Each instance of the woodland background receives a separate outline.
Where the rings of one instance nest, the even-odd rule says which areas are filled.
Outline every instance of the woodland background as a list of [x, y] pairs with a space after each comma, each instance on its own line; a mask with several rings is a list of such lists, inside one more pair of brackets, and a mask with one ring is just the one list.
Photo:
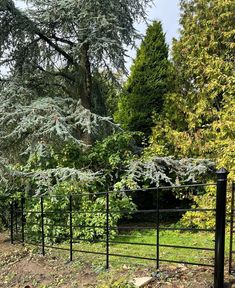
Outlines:
[[[235, 79], [234, 50], [235, 28], [235, 3], [231, 0], [182, 0], [180, 4], [181, 10], [179, 39], [173, 41], [171, 52], [165, 40], [165, 34], [159, 21], [150, 22], [128, 76], [125, 66], [126, 46], [132, 46], [140, 36], [133, 26], [135, 20], [144, 21], [146, 7], [151, 4], [151, 0], [88, 0], [84, 1], [64, 0], [27, 0], [28, 8], [23, 10], [17, 9], [13, 0], [2, 0], [0, 4], [0, 65], [8, 72], [2, 74], [0, 80], [0, 195], [20, 195], [69, 194], [78, 192], [117, 191], [113, 200], [114, 207], [135, 209], [132, 199], [120, 190], [188, 183], [212, 181], [215, 167], [225, 166], [228, 170], [230, 179], [235, 179], [235, 100], [234, 95]], [[198, 207], [212, 205], [211, 192], [206, 190], [200, 197], [194, 196]], [[90, 207], [100, 209], [104, 203], [98, 198], [87, 198], [79, 209]], [[185, 225], [210, 226], [214, 224], [210, 219], [192, 222], [192, 214], [188, 225], [186, 214], [183, 220]], [[162, 196], [162, 206], [172, 196], [172, 205], [187, 196], [174, 194]], [[116, 223], [122, 218], [116, 218], [112, 220]], [[31, 206], [36, 209], [32, 200]]]

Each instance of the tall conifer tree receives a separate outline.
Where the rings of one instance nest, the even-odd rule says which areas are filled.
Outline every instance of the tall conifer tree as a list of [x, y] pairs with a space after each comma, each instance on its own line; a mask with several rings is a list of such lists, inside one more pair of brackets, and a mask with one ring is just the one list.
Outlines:
[[165, 41], [165, 36], [163, 32], [161, 23], [158, 21], [154, 21], [147, 29], [146, 35], [143, 40], [140, 47], [137, 52], [137, 56], [131, 68], [131, 73], [126, 84], [125, 91], [119, 102], [119, 108], [116, 114], [116, 119], [127, 129], [145, 132], [148, 136], [151, 131], [151, 128], [153, 124], [152, 117], [154, 112], [159, 113], [161, 112], [164, 100], [164, 96], [169, 90], [170, 83], [169, 79], [170, 69], [170, 64], [168, 58], [168, 47]]

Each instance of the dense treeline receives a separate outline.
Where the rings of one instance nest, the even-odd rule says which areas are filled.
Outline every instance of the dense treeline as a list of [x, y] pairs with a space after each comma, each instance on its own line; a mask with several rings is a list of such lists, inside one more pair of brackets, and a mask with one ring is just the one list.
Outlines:
[[[154, 23], [150, 26], [138, 52], [125, 88], [131, 92], [119, 100], [120, 122], [131, 130], [143, 131], [147, 120], [152, 130], [149, 140], [149, 146], [146, 150], [146, 155], [174, 155], [178, 157], [199, 157], [213, 159], [220, 166], [225, 166], [230, 172], [230, 178], [235, 177], [235, 151], [234, 147], [235, 115], [235, 101], [234, 94], [235, 90], [234, 37], [234, 1], [205, 1], [194, 0], [190, 1], [181, 1], [180, 35], [178, 40], [173, 40], [171, 64], [168, 60], [164, 37], [159, 23]], [[147, 104], [149, 113], [142, 114]], [[157, 49], [157, 53], [152, 53], [153, 47]], [[149, 114], [153, 120], [148, 121]], [[154, 87], [152, 91], [147, 88]], [[153, 126], [151, 121], [156, 122]], [[131, 121], [132, 116], [134, 125]]]
[[[231, 178], [235, 176], [235, 146], [234, 49], [234, 1], [204, 0], [181, 1], [180, 38], [174, 41], [170, 53], [161, 24], [158, 20], [149, 25], [131, 69], [130, 75], [126, 78], [125, 59], [125, 45], [132, 45], [139, 36], [133, 25], [133, 20], [144, 19], [146, 7], [151, 1], [114, 1], [66, 1], [59, 0], [55, 8], [52, 1], [31, 1], [31, 9], [18, 10], [12, 0], [5, 0], [0, 5], [0, 63], [9, 72], [0, 78], [0, 137], [0, 194], [13, 194], [20, 192], [31, 196], [45, 193], [68, 194], [78, 191], [93, 192], [99, 190], [145, 187], [195, 181], [200, 181], [205, 174], [209, 177], [214, 168], [213, 161], [229, 170]], [[120, 207], [135, 209], [130, 197], [122, 193], [112, 200]], [[84, 209], [93, 205], [101, 210], [104, 203], [98, 198], [90, 198], [83, 202]], [[78, 219], [86, 223], [106, 220]], [[198, 205], [202, 205], [203, 201], [198, 201]]]
[[[147, 158], [156, 155], [162, 156], [173, 155], [178, 158], [185, 158], [189, 157], [210, 159], [215, 161], [217, 167], [225, 167], [230, 171], [229, 178], [234, 180], [235, 172], [235, 97], [235, 72], [234, 51], [235, 47], [234, 12], [235, 6], [234, 1], [213, 1], [194, 0], [190, 1], [181, 1], [181, 17], [180, 22], [181, 26], [179, 39], [173, 41], [171, 54], [172, 58], [167, 67], [163, 66], [156, 54], [152, 53], [150, 33], [156, 23], [150, 26], [132, 67], [130, 76], [125, 88], [131, 86], [132, 91], [138, 91], [127, 94], [119, 102], [119, 113], [122, 117], [123, 127], [144, 132], [148, 136], [147, 132], [138, 127], [146, 127], [146, 120], [150, 114], [153, 120], [148, 122], [152, 131], [148, 141], [149, 146], [144, 149], [143, 157]], [[184, 215], [182, 222], [187, 226], [194, 225], [204, 227], [214, 227], [214, 216], [189, 212]], [[197, 205], [202, 208], [214, 207], [214, 192], [210, 188], [204, 196], [194, 197]], [[139, 77], [145, 81], [144, 87], [153, 86], [152, 81], [156, 71], [155, 84], [157, 88], [160, 79], [168, 83], [167, 90], [162, 93], [157, 89], [152, 93], [147, 89], [141, 94]], [[149, 114], [142, 114], [149, 96], [153, 101], [158, 98], [157, 105], [149, 104]], [[155, 26], [155, 30], [162, 42], [159, 52], [166, 48], [162, 34]], [[148, 58], [149, 64], [156, 60], [155, 67], [150, 74], [147, 73], [152, 65], [145, 66], [146, 60], [144, 56]], [[145, 52], [144, 47], [149, 47], [149, 55]], [[131, 126], [131, 119], [134, 115], [134, 125]], [[163, 69], [158, 73], [160, 67]], [[157, 46], [160, 41], [156, 41]], [[131, 85], [135, 85], [134, 89]]]

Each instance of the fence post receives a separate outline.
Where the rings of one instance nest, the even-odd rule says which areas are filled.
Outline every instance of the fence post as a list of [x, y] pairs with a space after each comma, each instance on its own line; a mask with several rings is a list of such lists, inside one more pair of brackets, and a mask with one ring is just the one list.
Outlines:
[[157, 208], [156, 206], [157, 210], [157, 227], [156, 227], [157, 229], [156, 234], [157, 232], [156, 245], [156, 251], [157, 269], [161, 268], [160, 267], [159, 260], [159, 189], [157, 189], [157, 206], [156, 204]]
[[234, 221], [234, 212], [235, 214], [234, 207], [234, 199], [235, 187], [235, 183], [233, 180], [232, 185], [232, 192], [231, 203], [231, 207], [230, 224], [230, 242], [229, 259], [229, 273], [230, 275], [233, 271], [232, 270], [233, 247], [233, 237]]
[[16, 231], [17, 241], [18, 239], [18, 200], [16, 200], [14, 201], [15, 209], [15, 221]]
[[225, 229], [226, 207], [226, 201], [227, 183], [227, 179], [228, 171], [224, 168], [222, 168], [216, 172], [217, 176], [217, 181], [216, 204], [216, 222], [215, 245], [215, 256], [214, 279], [214, 287], [216, 288], [220, 288], [224, 287], [224, 260], [225, 238]]
[[24, 246], [24, 223], [25, 225], [24, 220], [24, 216], [25, 218], [24, 213], [24, 205], [25, 201], [24, 197], [21, 197], [21, 220], [22, 228], [21, 226], [22, 231], [21, 229], [22, 235], [22, 243]]
[[11, 243], [12, 245], [14, 241], [13, 236], [13, 231], [14, 227], [13, 229], [14, 221], [14, 206], [13, 201], [11, 201], [10, 206], [10, 223], [11, 237]]
[[109, 269], [109, 192], [106, 192], [106, 269]]
[[41, 225], [42, 241], [42, 255], [45, 256], [45, 244], [44, 229], [44, 207], [43, 196], [41, 196]]
[[69, 198], [69, 208], [70, 222], [69, 220], [70, 224], [70, 261], [74, 260], [73, 259], [73, 228], [72, 224], [73, 226], [72, 215], [72, 195], [70, 195]]

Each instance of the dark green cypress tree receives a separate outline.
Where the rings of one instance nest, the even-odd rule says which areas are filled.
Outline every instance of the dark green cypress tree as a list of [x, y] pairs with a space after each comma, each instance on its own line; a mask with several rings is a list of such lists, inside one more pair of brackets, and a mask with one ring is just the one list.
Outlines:
[[152, 116], [154, 112], [159, 113], [161, 112], [164, 100], [164, 95], [169, 91], [170, 83], [169, 77], [170, 73], [170, 63], [168, 59], [168, 47], [165, 41], [165, 35], [163, 31], [161, 22], [155, 20], [147, 29], [146, 35], [143, 40], [140, 47], [137, 52], [137, 56], [131, 68], [131, 73], [129, 78], [126, 83], [123, 95], [120, 98], [118, 105], [118, 109], [115, 115], [115, 120], [121, 123], [124, 128], [134, 131], [141, 131], [148, 135], [150, 134], [153, 123]]

